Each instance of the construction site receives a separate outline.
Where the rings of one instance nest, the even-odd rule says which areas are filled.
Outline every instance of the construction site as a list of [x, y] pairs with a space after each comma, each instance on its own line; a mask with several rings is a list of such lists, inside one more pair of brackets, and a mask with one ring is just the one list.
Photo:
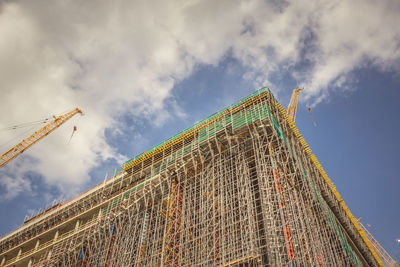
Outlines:
[[[23, 225], [0, 239], [0, 266], [224, 266], [399, 266], [351, 213], [330, 179], [294, 124], [295, 105], [285, 109], [267, 88], [262, 88], [243, 99], [225, 108], [126, 162], [106, 180], [72, 199], [55, 205], [25, 220]], [[297, 91], [291, 99], [297, 104]]]

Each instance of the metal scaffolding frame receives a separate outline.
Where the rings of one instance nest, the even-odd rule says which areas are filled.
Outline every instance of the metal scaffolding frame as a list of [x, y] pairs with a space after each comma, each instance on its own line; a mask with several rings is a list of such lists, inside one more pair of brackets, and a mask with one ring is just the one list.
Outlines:
[[22, 227], [0, 239], [0, 266], [346, 266], [382, 266], [382, 262], [372, 249], [359, 226], [354, 224], [352, 216], [324, 171], [299, 134], [293, 123], [285, 117], [284, 110], [268, 90], [262, 89], [128, 162], [120, 173], [71, 200], [30, 219]]

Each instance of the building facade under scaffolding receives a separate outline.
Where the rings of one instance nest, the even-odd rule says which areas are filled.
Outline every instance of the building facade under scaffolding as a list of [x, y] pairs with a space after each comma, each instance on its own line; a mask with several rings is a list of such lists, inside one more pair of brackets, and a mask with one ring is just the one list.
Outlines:
[[118, 174], [73, 199], [53, 207], [27, 220], [21, 227], [1, 238], [0, 243], [0, 266], [383, 266], [360, 227], [293, 123], [286, 117], [286, 112], [267, 89], [260, 90], [215, 114], [125, 163]]

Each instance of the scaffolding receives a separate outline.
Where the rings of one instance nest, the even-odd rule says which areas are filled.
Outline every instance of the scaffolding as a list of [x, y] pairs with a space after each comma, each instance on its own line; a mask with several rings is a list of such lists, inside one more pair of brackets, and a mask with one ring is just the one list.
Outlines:
[[284, 110], [267, 88], [263, 88], [127, 162], [114, 176], [75, 198], [30, 219], [22, 227], [0, 239], [0, 266], [232, 266], [383, 266], [366, 235], [355, 220], [328, 177]]

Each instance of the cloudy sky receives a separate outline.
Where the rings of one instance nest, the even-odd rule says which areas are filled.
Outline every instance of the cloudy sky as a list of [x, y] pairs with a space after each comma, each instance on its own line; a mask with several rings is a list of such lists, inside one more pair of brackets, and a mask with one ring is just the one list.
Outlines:
[[[297, 124], [355, 215], [371, 226], [370, 230], [394, 257], [400, 258], [400, 245], [394, 241], [400, 237], [399, 191], [400, 181], [398, 174], [400, 143], [397, 138], [400, 123], [397, 117], [400, 79], [400, 2], [395, 0], [376, 0], [262, 1], [206, 0], [158, 1], [82, 1], [0, 0], [0, 153], [5, 151], [39, 126], [5, 131], [10, 126], [58, 115], [78, 106], [85, 112], [85, 116], [76, 116], [22, 155], [0, 170], [0, 212], [9, 216], [0, 218], [0, 234], [6, 233], [20, 225], [25, 215], [59, 198], [68, 198], [103, 180], [107, 173], [125, 161], [207, 116], [263, 86], [268, 86], [283, 104], [287, 105], [293, 88], [300, 86], [305, 88], [301, 95]], [[311, 106], [317, 123], [315, 128], [305, 106]], [[74, 124], [79, 129], [68, 143]]]

